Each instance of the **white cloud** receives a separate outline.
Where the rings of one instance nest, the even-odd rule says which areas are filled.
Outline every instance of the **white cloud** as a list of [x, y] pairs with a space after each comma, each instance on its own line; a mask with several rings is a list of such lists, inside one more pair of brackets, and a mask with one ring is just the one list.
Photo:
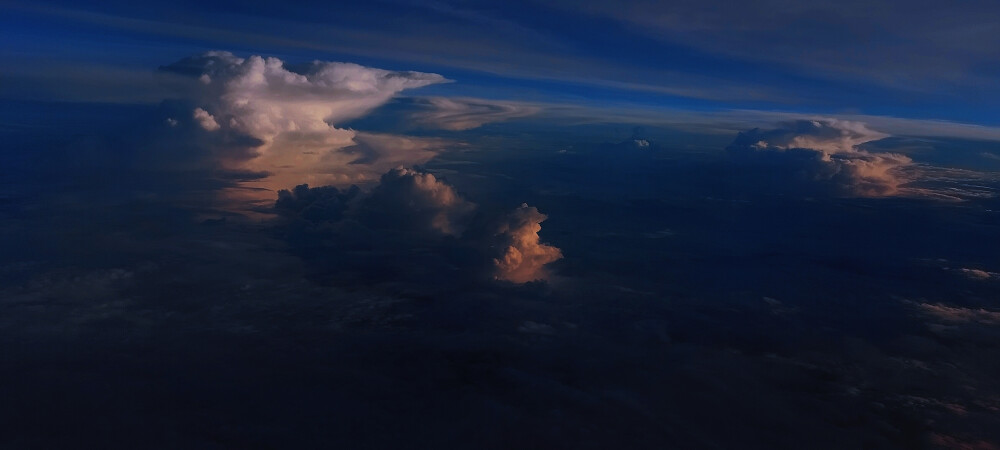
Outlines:
[[842, 195], [875, 197], [901, 194], [900, 186], [910, 180], [903, 171], [914, 163], [908, 156], [892, 153], [874, 153], [859, 149], [859, 145], [889, 136], [870, 129], [864, 123], [832, 119], [816, 120], [799, 120], [782, 123], [779, 128], [768, 130], [755, 129], [741, 133], [728, 149], [731, 153], [745, 162], [758, 163], [764, 162], [773, 166], [783, 167], [790, 173], [803, 174], [814, 181], [830, 183]]
[[[360, 117], [386, 102], [401, 91], [448, 81], [437, 74], [414, 72], [395, 72], [348, 63], [316, 61], [291, 71], [279, 58], [255, 56], [241, 58], [227, 52], [210, 52], [163, 67], [164, 71], [182, 74], [192, 78], [193, 102], [199, 106], [194, 112], [194, 120], [205, 130], [218, 131], [224, 136], [243, 136], [252, 138], [240, 154], [219, 157], [226, 168], [270, 173], [271, 177], [255, 182], [255, 186], [275, 190], [305, 183], [316, 185], [344, 185], [375, 180], [390, 167], [423, 163], [440, 150], [440, 141], [362, 134], [350, 129], [338, 128], [337, 124]], [[350, 148], [362, 146], [370, 157], [360, 162]]]
[[812, 149], [821, 151], [825, 154], [839, 154], [856, 152], [856, 147], [863, 143], [888, 137], [889, 135], [871, 130], [864, 123], [835, 119], [824, 119], [820, 120], [797, 120], [783, 123], [781, 128], [767, 131], [762, 134], [762, 140], [753, 144], [757, 150], [784, 150], [796, 148]]
[[202, 108], [196, 108], [193, 112], [193, 117], [202, 128], [208, 131], [215, 131], [220, 129], [220, 125], [216, 121], [214, 117]]

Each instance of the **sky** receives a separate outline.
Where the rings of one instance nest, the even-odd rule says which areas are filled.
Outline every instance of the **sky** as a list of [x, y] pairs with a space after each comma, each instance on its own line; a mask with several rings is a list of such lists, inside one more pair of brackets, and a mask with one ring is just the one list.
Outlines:
[[596, 1], [140, 2], [0, 1], [0, 328], [0, 448], [208, 448], [615, 448], [1000, 448], [1000, 393], [1000, 136], [1000, 7], [995, 2], [863, 1]]
[[[621, 6], [597, 2], [381, 2], [267, 4], [179, 2], [104, 2], [90, 6], [75, 2], [6, 2], [4, 47], [5, 97], [107, 101], [159, 101], [149, 74], [151, 68], [195, 53], [213, 50], [259, 53], [297, 62], [315, 60], [348, 61], [388, 68], [447, 73], [458, 85], [435, 90], [455, 95], [579, 104], [602, 108], [614, 103], [697, 109], [755, 109], [836, 114], [867, 114], [953, 121], [988, 126], [997, 125], [997, 52], [992, 43], [998, 36], [995, 6], [989, 1], [970, 1], [944, 10], [935, 2], [790, 2], [777, 0], [734, 5], [727, 2], [629, 2]], [[73, 66], [73, 78], [55, 75]]]

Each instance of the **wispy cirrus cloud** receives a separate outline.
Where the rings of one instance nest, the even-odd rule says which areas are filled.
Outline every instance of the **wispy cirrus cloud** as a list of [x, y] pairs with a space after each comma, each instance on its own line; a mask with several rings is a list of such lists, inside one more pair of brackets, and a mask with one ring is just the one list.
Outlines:
[[[383, 11], [356, 5], [338, 22], [322, 23], [290, 13], [267, 16], [245, 14], [239, 16], [212, 14], [181, 19], [161, 14], [136, 15], [132, 12], [101, 12], [39, 4], [13, 4], [18, 12], [71, 21], [105, 29], [179, 39], [199, 39], [223, 47], [243, 46], [280, 51], [295, 49], [432, 65], [520, 80], [534, 80], [616, 91], [633, 91], [672, 96], [722, 101], [726, 100], [795, 102], [797, 97], [767, 84], [734, 79], [720, 74], [700, 74], [668, 67], [652, 67], [647, 61], [597, 57], [582, 51], [573, 39], [497, 17], [474, 8], [457, 8], [443, 2], [438, 5], [396, 5], [422, 17], [447, 18], [443, 23], [436, 20], [405, 22], [389, 29], [381, 28]], [[84, 91], [77, 95], [98, 95]], [[47, 84], [39, 89], [55, 88]]]
[[464, 98], [431, 97], [427, 98], [414, 99], [414, 104], [420, 109], [409, 114], [409, 119], [417, 126], [455, 131], [466, 130], [479, 127], [488, 123], [503, 121], [534, 115], [542, 109], [538, 106], [519, 102]]
[[[855, 0], [835, 4], [819, 1], [768, 0], [751, 4], [732, 5], [726, 2], [685, 0], [669, 2], [638, 0], [615, 5], [599, 2], [555, 2], [561, 7], [620, 22], [654, 39], [697, 48], [736, 59], [781, 65], [815, 77], [848, 78], [914, 89], [937, 89], [937, 81], [954, 81], [984, 85], [993, 78], [983, 67], [983, 63], [1000, 57], [1000, 51], [990, 43], [1000, 37], [994, 5], [988, 2], [971, 2], [944, 12], [929, 2], [882, 2], [877, 5]], [[855, 51], [863, 45], [865, 52]]]

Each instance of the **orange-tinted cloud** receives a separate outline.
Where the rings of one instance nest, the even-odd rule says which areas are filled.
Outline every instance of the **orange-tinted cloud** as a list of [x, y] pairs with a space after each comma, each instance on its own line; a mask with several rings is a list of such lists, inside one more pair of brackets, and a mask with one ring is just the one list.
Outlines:
[[969, 308], [939, 304], [919, 303], [917, 306], [922, 312], [933, 317], [946, 322], [959, 323], [979, 323], [993, 325], [1000, 325], [1000, 312], [992, 311], [981, 308]]
[[901, 186], [911, 180], [906, 171], [913, 163], [912, 159], [904, 155], [892, 153], [874, 153], [857, 148], [862, 144], [887, 137], [886, 134], [871, 130], [864, 123], [832, 119], [818, 120], [801, 120], [784, 123], [780, 128], [769, 130], [754, 129], [741, 133], [727, 149], [741, 162], [751, 164], [763, 164], [803, 180], [829, 184], [837, 195], [875, 197], [896, 195], [902, 193]]
[[540, 223], [547, 219], [547, 216], [541, 213], [534, 207], [524, 204], [507, 216], [506, 221], [500, 226], [497, 234], [501, 240], [502, 255], [494, 259], [495, 275], [498, 279], [519, 283], [523, 283], [547, 278], [548, 274], [544, 266], [563, 257], [559, 248], [541, 243], [538, 233], [541, 229]]
[[[362, 116], [386, 102], [401, 91], [448, 81], [435, 73], [395, 72], [347, 63], [317, 61], [300, 68], [290, 69], [279, 58], [255, 56], [241, 58], [227, 52], [211, 52], [166, 66], [162, 70], [190, 76], [190, 100], [195, 105], [190, 115], [207, 136], [244, 136], [251, 145], [245, 145], [241, 151], [218, 156], [224, 168], [270, 174], [265, 178], [254, 182], [253, 186], [274, 191], [304, 183], [316, 185], [346, 185], [376, 181], [381, 173], [399, 165], [411, 165], [426, 162], [443, 148], [441, 140], [365, 134], [336, 125]], [[368, 157], [361, 161], [355, 153], [360, 147]]]

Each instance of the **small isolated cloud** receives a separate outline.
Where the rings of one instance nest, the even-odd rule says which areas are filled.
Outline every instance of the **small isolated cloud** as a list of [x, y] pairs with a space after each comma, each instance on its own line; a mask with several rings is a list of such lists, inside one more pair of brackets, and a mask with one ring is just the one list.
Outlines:
[[516, 102], [510, 102], [480, 99], [433, 97], [435, 98], [414, 99], [414, 105], [420, 107], [418, 111], [411, 113], [409, 117], [415, 124], [421, 127], [458, 131], [476, 128], [488, 123], [498, 122], [532, 115], [540, 111], [539, 107]]
[[546, 336], [555, 334], [555, 329], [550, 325], [542, 323], [538, 323], [533, 321], [524, 321], [517, 329], [518, 332], [526, 334], [539, 335], [544, 335]]
[[221, 128], [213, 116], [205, 110], [201, 108], [196, 108], [193, 112], [193, 119], [198, 123], [200, 127], [207, 131], [215, 131]]
[[414, 228], [423, 231], [437, 232], [446, 235], [459, 235], [463, 232], [467, 222], [475, 209], [475, 205], [461, 198], [451, 186], [437, 179], [434, 175], [404, 168], [396, 168], [383, 175], [380, 183], [363, 202], [363, 213], [368, 222], [382, 226]]
[[885, 134], [868, 129], [863, 123], [831, 119], [818, 120], [801, 120], [783, 123], [780, 128], [769, 130], [755, 129], [740, 133], [727, 149], [739, 162], [761, 168], [780, 180], [782, 176], [790, 177], [796, 181], [827, 184], [835, 194], [853, 196], [875, 197], [897, 195], [900, 191], [900, 186], [911, 180], [902, 172], [914, 162], [908, 156], [892, 153], [873, 153], [857, 148], [863, 143], [885, 138]]
[[518, 283], [523, 283], [546, 278], [545, 265], [562, 258], [562, 253], [558, 248], [541, 243], [538, 233], [541, 229], [540, 223], [547, 219], [547, 216], [541, 213], [534, 207], [522, 204], [519, 208], [512, 212], [499, 227], [497, 234], [502, 252], [500, 256], [494, 259], [495, 274], [497, 278]]
[[1000, 273], [993, 272], [989, 272], [984, 270], [971, 268], [962, 268], [958, 270], [961, 272], [961, 273], [969, 278], [977, 280], [983, 280], [1000, 279]]

